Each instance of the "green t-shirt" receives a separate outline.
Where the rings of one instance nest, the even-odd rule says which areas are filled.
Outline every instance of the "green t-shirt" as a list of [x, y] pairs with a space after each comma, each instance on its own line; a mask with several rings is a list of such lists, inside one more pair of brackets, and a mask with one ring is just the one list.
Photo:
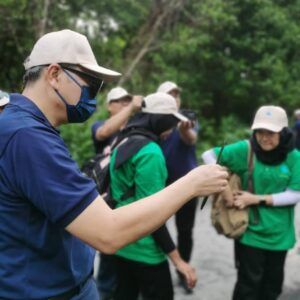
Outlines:
[[[295, 243], [294, 212], [294, 205], [276, 207], [270, 206], [256, 206], [259, 219], [258, 224], [255, 224], [254, 208], [249, 205], [249, 225], [246, 231], [240, 239], [242, 244], [269, 250], [286, 250], [292, 248]], [[264, 164], [253, 157], [253, 185], [255, 194], [265, 195], [283, 192], [287, 189], [298, 191], [300, 190], [300, 152], [293, 150], [288, 155], [285, 161], [278, 165], [273, 166]], [[227, 167], [233, 172], [240, 176], [243, 190], [247, 190], [248, 176], [248, 152], [249, 148], [248, 141], [239, 141], [239, 142], [225, 146], [221, 157], [220, 164]], [[220, 148], [213, 148], [216, 155], [220, 152]]]
[[[118, 201], [127, 191], [130, 187], [135, 186], [135, 194], [131, 197], [125, 200], [119, 201], [116, 207], [123, 206], [153, 194], [159, 191], [165, 187], [167, 176], [167, 170], [165, 160], [161, 148], [155, 142], [150, 142], [139, 150], [139, 151], [124, 163], [121, 167], [116, 170], [113, 169], [117, 150], [113, 152], [110, 165], [111, 185], [112, 198]], [[166, 260], [166, 256], [154, 240], [152, 236], [149, 235], [124, 247], [117, 252], [116, 255], [135, 261], [151, 264], [158, 264]]]

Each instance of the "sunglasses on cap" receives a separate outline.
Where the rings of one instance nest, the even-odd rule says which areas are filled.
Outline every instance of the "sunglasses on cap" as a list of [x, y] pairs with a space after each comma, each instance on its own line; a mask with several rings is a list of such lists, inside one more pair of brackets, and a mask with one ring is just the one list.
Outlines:
[[90, 92], [90, 96], [91, 98], [95, 98], [96, 96], [100, 91], [104, 81], [89, 74], [76, 69], [71, 68], [68, 66], [60, 65], [63, 69], [68, 71], [77, 75], [83, 80], [86, 82], [89, 88]]

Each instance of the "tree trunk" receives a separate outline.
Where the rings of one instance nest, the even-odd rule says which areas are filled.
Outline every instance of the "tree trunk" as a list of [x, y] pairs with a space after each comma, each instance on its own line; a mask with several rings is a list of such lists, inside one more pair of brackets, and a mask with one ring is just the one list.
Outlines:
[[44, 0], [43, 5], [41, 11], [41, 15], [38, 22], [37, 27], [36, 37], [39, 38], [45, 34], [45, 31], [48, 19], [48, 11], [50, 3], [51, 0]]
[[128, 64], [123, 73], [123, 75], [117, 84], [122, 85], [129, 80], [132, 74], [137, 66], [148, 52], [154, 49], [153, 44], [157, 41], [157, 37], [160, 30], [166, 30], [165, 25], [170, 24], [177, 11], [181, 11], [184, 5], [187, 0], [155, 0], [153, 8], [151, 14], [146, 23], [140, 29], [132, 43], [133, 45], [125, 55], [125, 65], [128, 61]]

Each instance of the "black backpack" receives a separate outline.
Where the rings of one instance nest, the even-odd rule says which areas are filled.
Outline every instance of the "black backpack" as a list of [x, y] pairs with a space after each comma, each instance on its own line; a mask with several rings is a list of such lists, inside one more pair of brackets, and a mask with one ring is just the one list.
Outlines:
[[[99, 193], [104, 199], [111, 208], [114, 208], [116, 205], [116, 201], [112, 198], [110, 188], [110, 171], [109, 171], [111, 155], [114, 149], [118, 148], [118, 151], [114, 168], [117, 169], [126, 161], [140, 150], [140, 149], [153, 140], [147, 135], [142, 133], [132, 133], [131, 135], [123, 137], [121, 136], [114, 140], [111, 146], [111, 150], [107, 153], [102, 153], [98, 154], [83, 165], [82, 172], [87, 176], [93, 179], [95, 182]], [[122, 196], [120, 200], [124, 200], [133, 195], [134, 193], [134, 185]]]
[[101, 154], [98, 154], [83, 165], [82, 170], [83, 173], [87, 176], [91, 178], [95, 181], [97, 188], [98, 191], [100, 195], [104, 194], [107, 190], [109, 185], [109, 165], [111, 153], [106, 153], [108, 154], [99, 153]]

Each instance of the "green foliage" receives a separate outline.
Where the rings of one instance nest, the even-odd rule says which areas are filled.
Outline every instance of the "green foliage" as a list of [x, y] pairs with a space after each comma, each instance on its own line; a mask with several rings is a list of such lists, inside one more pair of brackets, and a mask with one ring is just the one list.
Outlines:
[[232, 143], [242, 139], [248, 139], [251, 135], [250, 125], [243, 124], [240, 120], [235, 117], [233, 115], [222, 118], [222, 122], [220, 126], [216, 129], [216, 127], [211, 120], [204, 120], [201, 124], [201, 129], [198, 142], [197, 149], [197, 156], [200, 163], [201, 161], [201, 156], [203, 152], [213, 147], [220, 146]]
[[[264, 104], [277, 104], [282, 106], [290, 113], [299, 106], [300, 84], [300, 0], [191, 0], [175, 2], [183, 4], [180, 9], [172, 11], [161, 23], [142, 59], [132, 72], [130, 78], [125, 87], [132, 93], [145, 95], [155, 91], [160, 83], [166, 80], [176, 81], [182, 88], [182, 106], [194, 109], [197, 113], [203, 129], [199, 145], [199, 152], [214, 145], [219, 144], [225, 139], [230, 142], [243, 136], [257, 108]], [[11, 91], [20, 91], [22, 87], [23, 61], [30, 52], [34, 42], [42, 33], [65, 28], [75, 29], [87, 35], [91, 43], [98, 61], [102, 65], [125, 72], [147, 38], [161, 12], [169, 8], [170, 0], [122, 0], [88, 0], [59, 0], [55, 1], [35, 0], [0, 0], [0, 68], [0, 89]], [[73, 156], [81, 164], [94, 153], [90, 135], [90, 127], [93, 121], [103, 117], [105, 109], [102, 102], [101, 109], [87, 124], [62, 126], [61, 132]], [[100, 97], [102, 98], [116, 83], [108, 83]]]

